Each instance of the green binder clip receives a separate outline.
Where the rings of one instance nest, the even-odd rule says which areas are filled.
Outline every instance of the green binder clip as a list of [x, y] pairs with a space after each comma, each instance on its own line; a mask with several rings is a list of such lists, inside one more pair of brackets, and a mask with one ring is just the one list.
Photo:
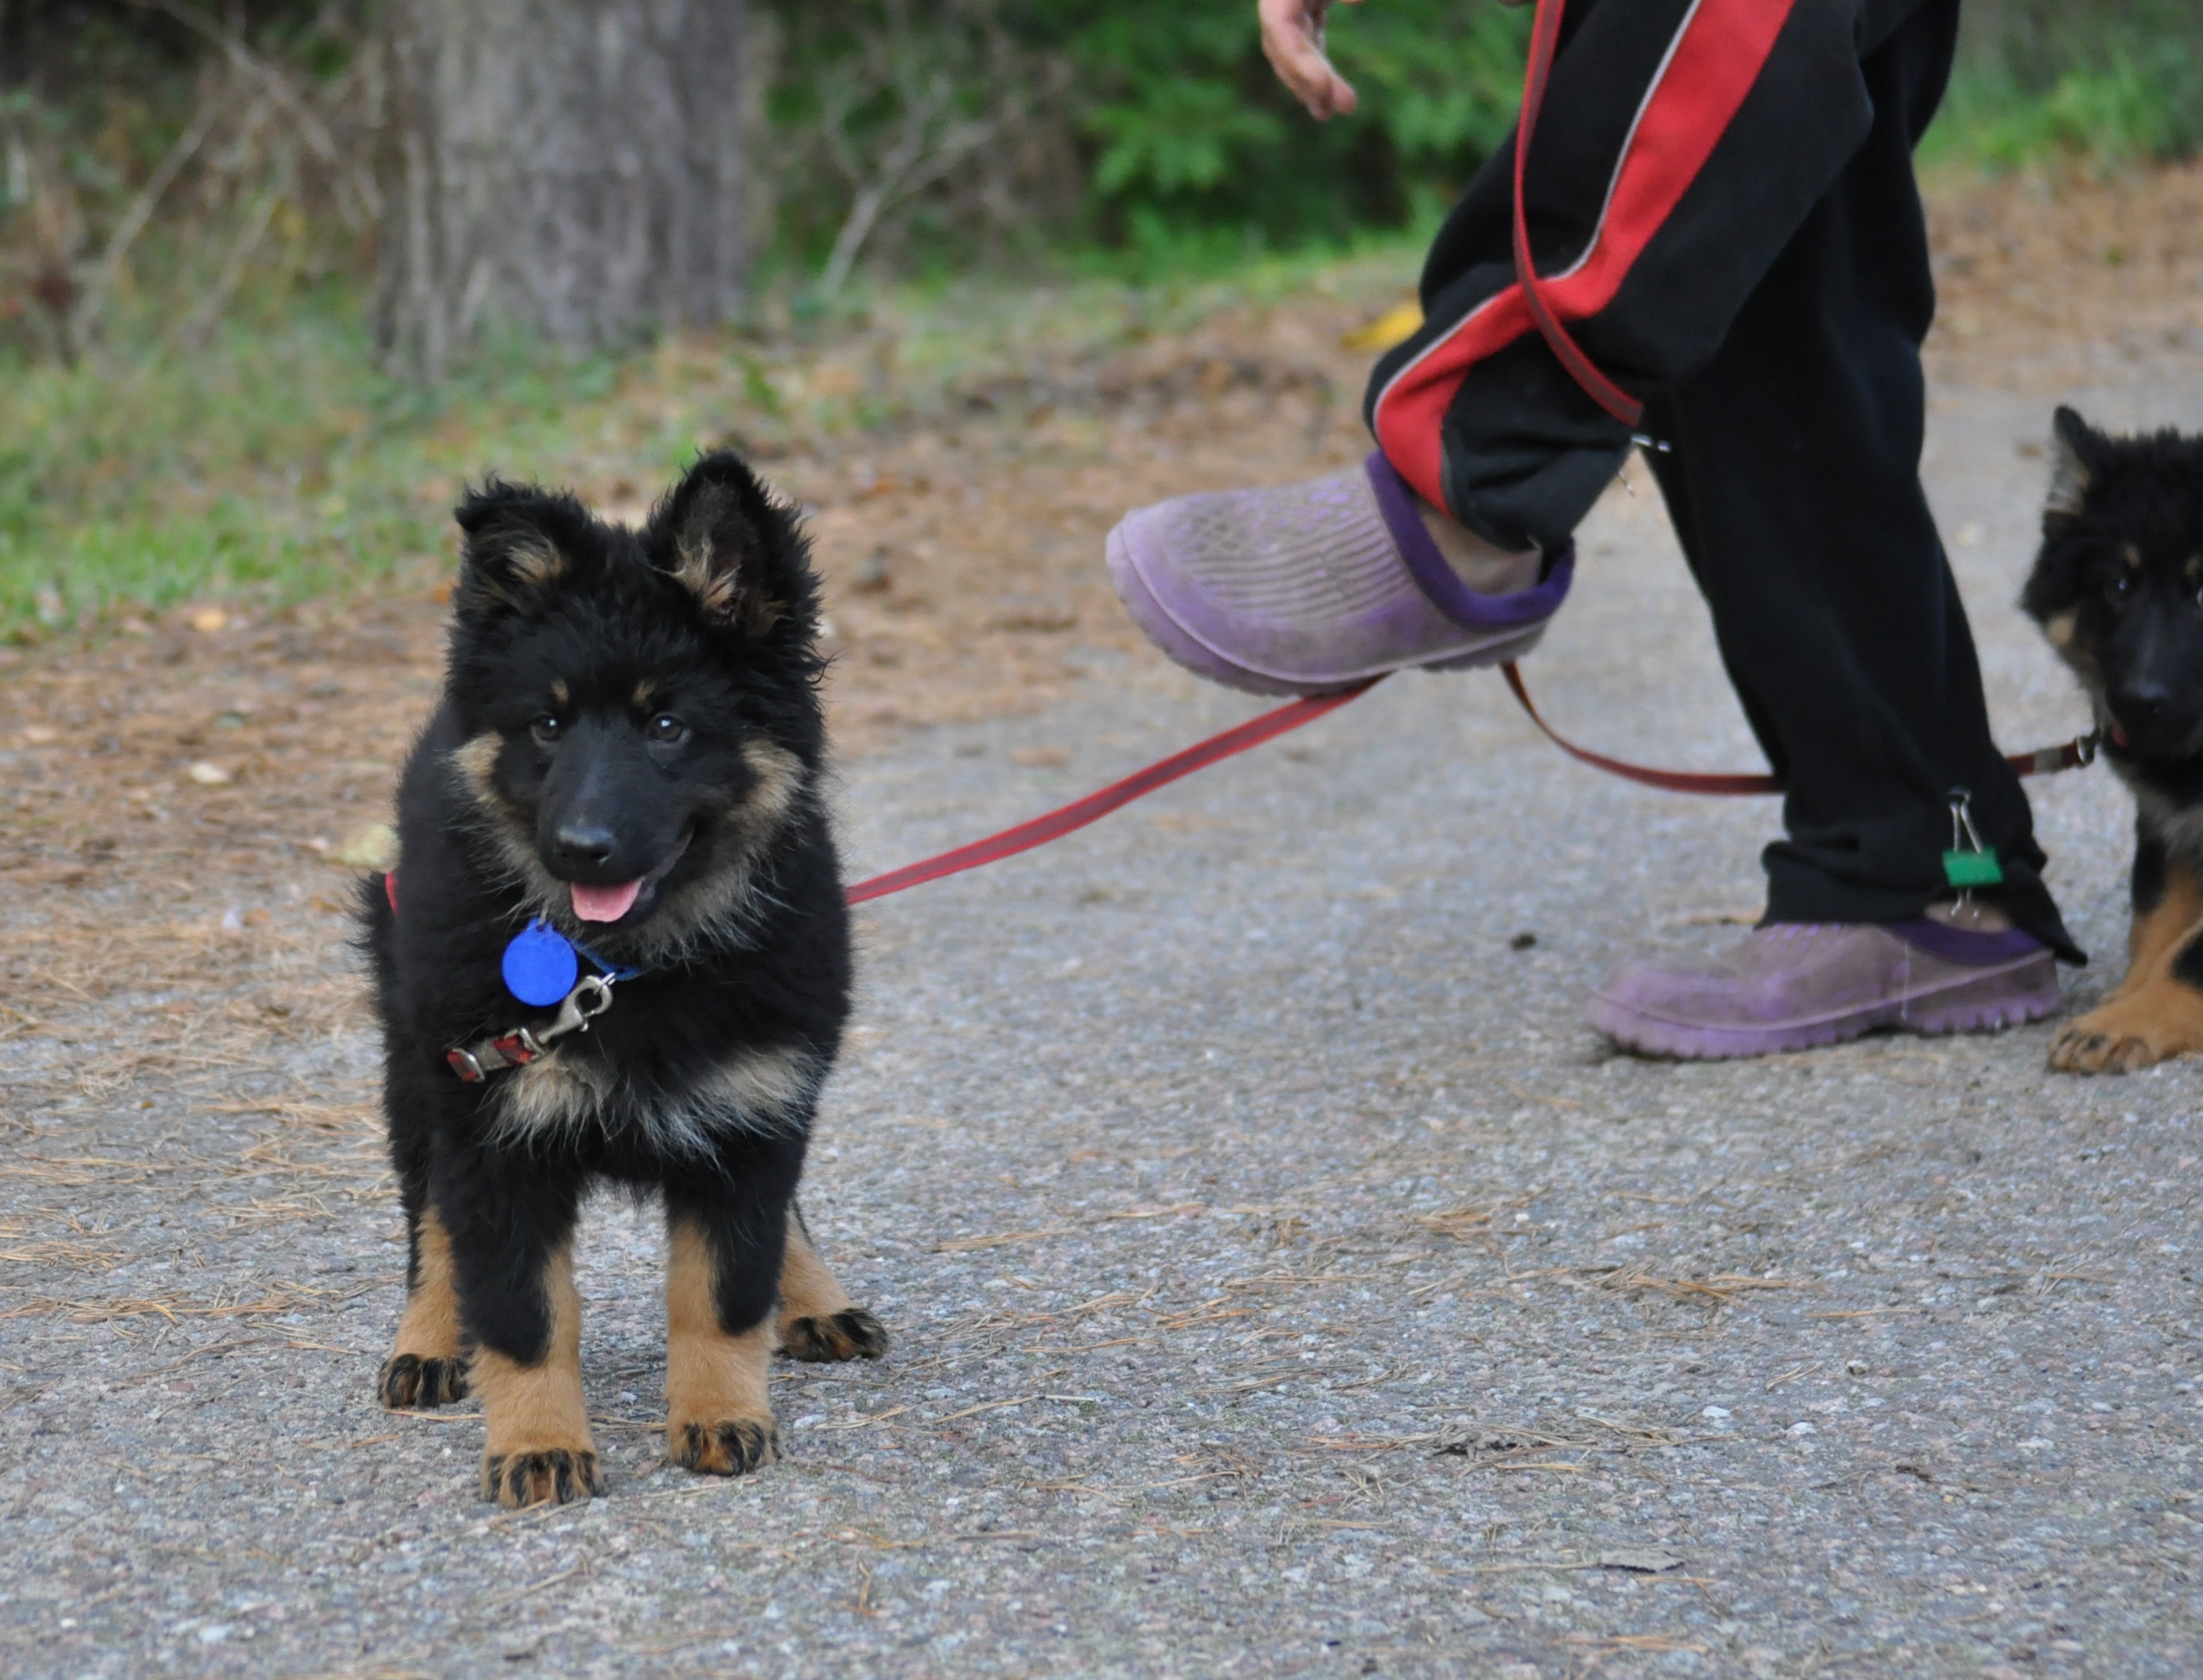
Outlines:
[[1985, 846], [1971, 819], [1970, 790], [1953, 787], [1949, 795], [1952, 820], [1952, 846], [1941, 854], [1946, 881], [1964, 899], [1971, 888], [2000, 886], [2005, 878], [1996, 853]]

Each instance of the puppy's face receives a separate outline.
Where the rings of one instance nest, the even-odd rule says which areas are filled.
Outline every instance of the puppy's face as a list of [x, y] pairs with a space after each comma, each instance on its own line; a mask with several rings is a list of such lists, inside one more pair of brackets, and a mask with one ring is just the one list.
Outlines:
[[2166, 431], [2146, 437], [2113, 438], [2094, 430], [2070, 409], [2059, 409], [2056, 420], [2052, 484], [2044, 517], [2044, 542], [2021, 601], [2088, 689], [2114, 756], [2141, 761], [2189, 758], [2203, 753], [2203, 442]]
[[736, 937], [759, 856], [808, 789], [823, 751], [813, 637], [815, 584], [795, 526], [731, 456], [701, 462], [638, 533], [594, 521], [569, 498], [492, 484], [458, 510], [469, 538], [454, 624], [450, 692], [467, 740], [453, 758], [458, 793], [497, 869], [520, 882], [533, 910], [612, 960], [658, 962], [698, 941]]

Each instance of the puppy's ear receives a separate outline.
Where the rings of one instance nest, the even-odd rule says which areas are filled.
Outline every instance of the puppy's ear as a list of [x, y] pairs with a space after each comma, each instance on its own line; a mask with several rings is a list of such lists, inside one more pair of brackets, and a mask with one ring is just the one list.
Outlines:
[[511, 484], [493, 476], [465, 496], [453, 515], [464, 534], [461, 575], [454, 598], [462, 612], [517, 607], [563, 576], [574, 566], [588, 517], [572, 497], [550, 493], [533, 486]]
[[2062, 405], [2055, 410], [2052, 442], [2052, 475], [2045, 505], [2045, 521], [2075, 518], [2082, 513], [2095, 476], [2094, 463], [2104, 440], [2072, 408]]
[[761, 639], [778, 630], [806, 637], [812, 633], [816, 585], [803, 541], [790, 510], [774, 501], [736, 454], [722, 451], [700, 458], [653, 513], [643, 540], [654, 562], [694, 597], [708, 619], [719, 625]]

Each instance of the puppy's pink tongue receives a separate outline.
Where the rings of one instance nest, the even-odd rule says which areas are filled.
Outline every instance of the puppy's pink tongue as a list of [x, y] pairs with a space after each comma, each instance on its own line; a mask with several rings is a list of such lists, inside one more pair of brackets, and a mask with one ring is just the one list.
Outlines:
[[573, 882], [571, 888], [573, 908], [576, 917], [586, 922], [611, 923], [619, 920], [631, 907], [641, 892], [641, 879], [605, 887]]

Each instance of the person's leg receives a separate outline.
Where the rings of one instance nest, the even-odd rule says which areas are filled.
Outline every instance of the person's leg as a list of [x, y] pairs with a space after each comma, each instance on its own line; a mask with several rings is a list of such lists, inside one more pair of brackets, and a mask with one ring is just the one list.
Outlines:
[[[1113, 577], [1137, 621], [1171, 657], [1209, 678], [1275, 693], [1336, 687], [1403, 666], [1491, 663], [1525, 651], [1567, 588], [1566, 542], [1627, 451], [1632, 433], [1579, 389], [1540, 337], [1512, 262], [1512, 149], [1485, 162], [1434, 246], [1423, 280], [1424, 327], [1376, 367], [1366, 410], [1379, 449], [1361, 468], [1309, 484], [1179, 498], [1127, 516], [1107, 544]], [[1734, 313], [1870, 127], [1873, 111], [1857, 70], [1857, 19], [1843, 7], [1781, 0], [1574, 0], [1529, 155], [1525, 203], [1544, 298], [1601, 365], [1633, 390], [1658, 389], [1711, 355]], [[1530, 563], [1542, 552], [1550, 575], [1533, 587]]]
[[1913, 917], [1948, 893], [1940, 858], [1952, 837], [1950, 790], [1967, 788], [1982, 838], [1999, 852], [2006, 883], [1996, 898], [2018, 925], [2064, 954], [2077, 957], [2039, 875], [2043, 862], [2020, 783], [1992, 741], [1970, 631], [1917, 475], [1925, 406], [1919, 347], [1934, 310], [1926, 234], [1910, 155], [1947, 77], [1957, 19], [1955, 0], [1917, 7], [1862, 66], [1876, 113], [1873, 130], [1752, 293], [1710, 360], [1647, 407], [1647, 428], [1673, 448], [1651, 461], [1714, 621], [1723, 661], [1773, 768], [1787, 781], [1786, 838], [1767, 849], [1771, 923], [1886, 923]]

